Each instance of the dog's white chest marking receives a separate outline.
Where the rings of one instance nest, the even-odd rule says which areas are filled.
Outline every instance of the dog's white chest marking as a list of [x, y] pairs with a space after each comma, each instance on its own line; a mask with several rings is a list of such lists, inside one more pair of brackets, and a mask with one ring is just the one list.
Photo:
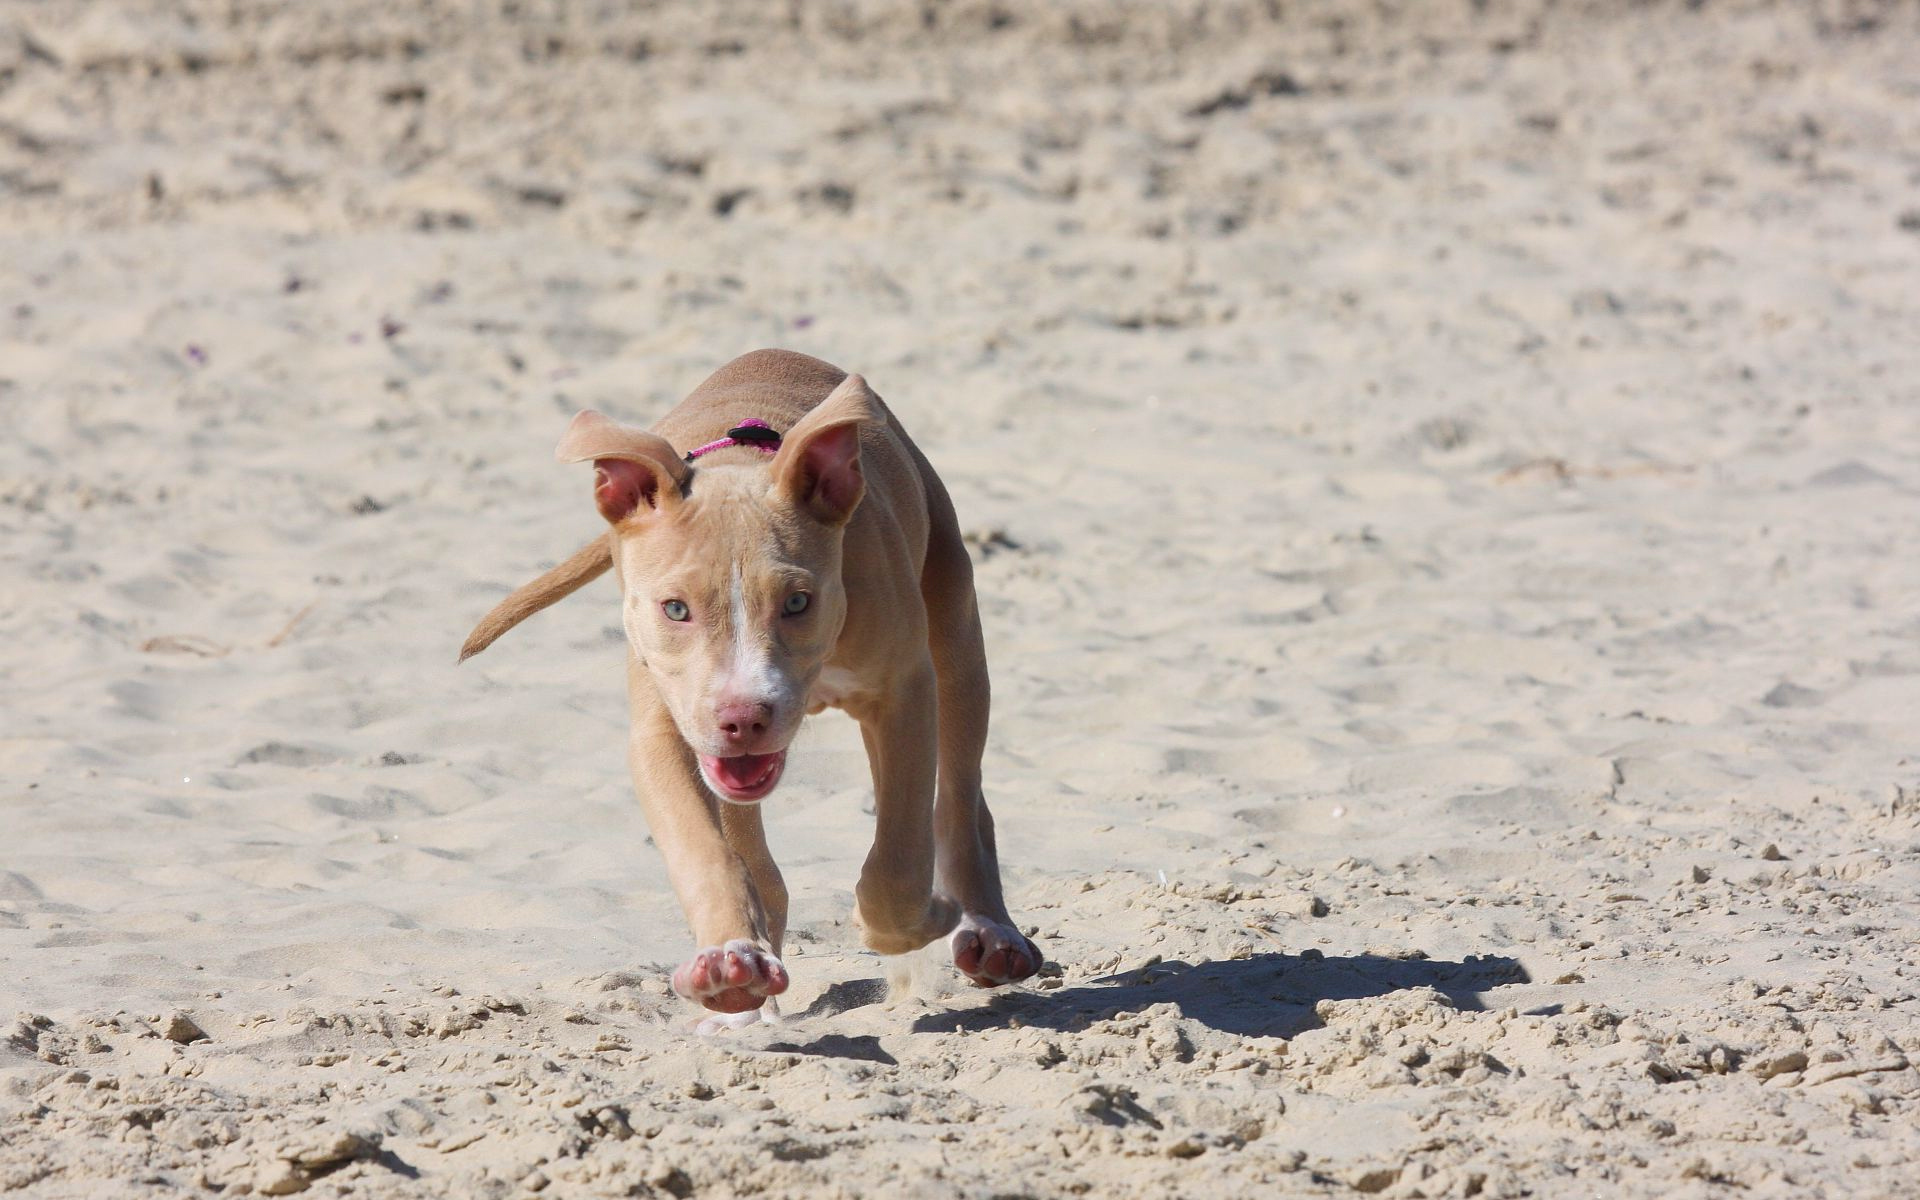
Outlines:
[[843, 707], [848, 701], [864, 694], [854, 674], [844, 668], [826, 667], [821, 672], [808, 694], [808, 712], [817, 713], [826, 707]]

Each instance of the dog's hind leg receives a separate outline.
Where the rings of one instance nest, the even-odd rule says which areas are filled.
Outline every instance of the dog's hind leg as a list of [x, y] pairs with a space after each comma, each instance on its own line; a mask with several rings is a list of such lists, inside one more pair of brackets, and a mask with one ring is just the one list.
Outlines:
[[934, 748], [937, 729], [935, 675], [924, 656], [889, 683], [887, 694], [850, 709], [860, 722], [875, 785], [875, 838], [856, 887], [857, 915], [865, 944], [883, 955], [913, 951], [949, 932], [961, 915], [952, 900], [935, 893], [936, 854], [932, 815], [937, 759]]

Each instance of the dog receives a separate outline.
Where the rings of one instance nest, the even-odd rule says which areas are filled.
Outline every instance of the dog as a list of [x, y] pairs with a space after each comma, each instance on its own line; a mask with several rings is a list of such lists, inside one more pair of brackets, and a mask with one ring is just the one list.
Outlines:
[[856, 919], [866, 946], [884, 955], [910, 952], [946, 936], [956, 968], [977, 986], [997, 986], [1032, 976], [1044, 963], [1039, 947], [1017, 930], [1003, 900], [994, 829], [980, 783], [989, 712], [989, 680], [968, 552], [949, 495], [924, 456], [862, 377], [789, 350], [757, 350], [722, 366], [648, 432], [587, 410], [575, 417], [556, 451], [561, 462], [594, 462], [594, 502], [610, 529], [552, 570], [512, 593], [481, 620], [460, 651], [463, 662], [532, 614], [612, 569], [621, 588], [631, 720], [629, 762], [645, 816], [699, 949], [673, 973], [674, 991], [737, 1026], [772, 1017], [790, 978], [780, 958], [789, 896], [766, 841], [760, 806], [781, 782], [789, 746], [805, 716], [835, 706], [860, 722], [874, 783], [876, 831], [856, 886]]

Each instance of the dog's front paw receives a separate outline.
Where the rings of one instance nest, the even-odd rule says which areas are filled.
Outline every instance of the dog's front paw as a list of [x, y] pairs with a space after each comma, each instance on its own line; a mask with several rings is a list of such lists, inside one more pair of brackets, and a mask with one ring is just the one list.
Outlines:
[[1027, 978], [1038, 971], [1044, 960], [1037, 946], [1009, 925], [968, 912], [951, 935], [949, 940], [955, 966], [977, 986], [993, 987]]
[[746, 939], [734, 939], [723, 946], [704, 949], [674, 972], [672, 983], [677, 994], [716, 1012], [739, 1013], [759, 1008], [771, 997], [784, 992], [789, 984], [788, 974], [778, 958]]

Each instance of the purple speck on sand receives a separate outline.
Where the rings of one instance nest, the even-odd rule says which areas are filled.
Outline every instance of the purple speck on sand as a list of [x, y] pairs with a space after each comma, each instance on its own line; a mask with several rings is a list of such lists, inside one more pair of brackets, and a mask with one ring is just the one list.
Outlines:
[[805, 329], [809, 327], [814, 323], [815, 319], [812, 315], [803, 315], [793, 319], [793, 326], [797, 329]]
[[196, 365], [203, 366], [208, 363], [208, 356], [205, 350], [197, 344], [188, 344], [185, 349], [186, 357]]
[[348, 340], [350, 344], [361, 344], [364, 340], [364, 336], [359, 332], [353, 332], [348, 335]]
[[383, 338], [390, 340], [399, 335], [406, 328], [403, 324], [389, 317], [383, 317], [380, 322], [380, 331]]

